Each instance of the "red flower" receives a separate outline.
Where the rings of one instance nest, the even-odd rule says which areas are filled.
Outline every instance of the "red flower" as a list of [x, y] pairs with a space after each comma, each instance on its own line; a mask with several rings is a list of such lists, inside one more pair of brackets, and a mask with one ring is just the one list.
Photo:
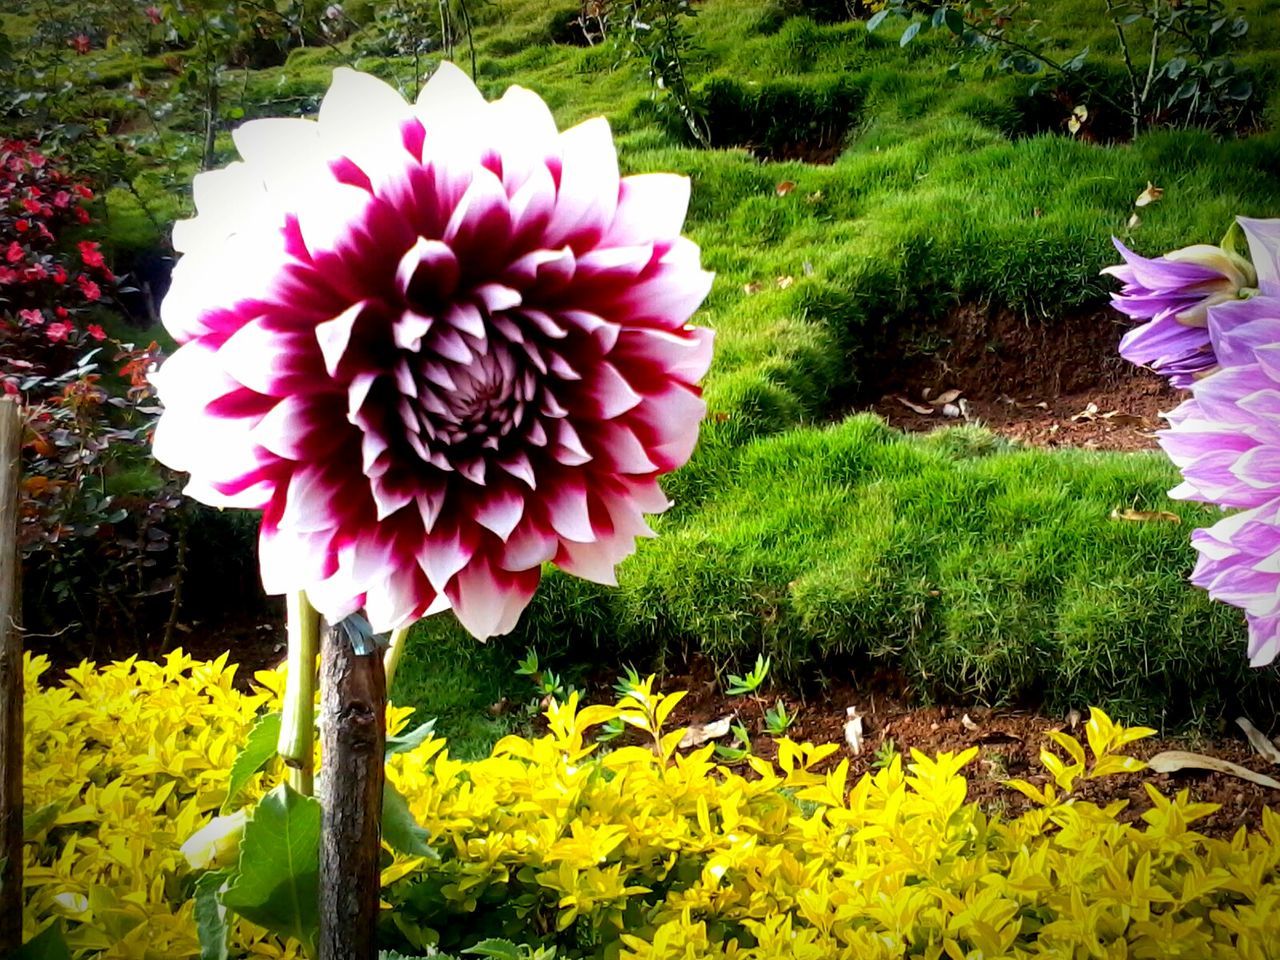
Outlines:
[[87, 267], [98, 269], [105, 269], [105, 261], [99, 249], [99, 243], [92, 241], [80, 241], [78, 247], [82, 261]]
[[72, 191], [80, 197], [84, 199], [92, 199], [94, 195], [92, 191], [87, 187], [81, 184], [76, 184], [72, 186]]
[[27, 219], [18, 219], [14, 225], [15, 230], [20, 234], [25, 233], [30, 230], [31, 224]]
[[46, 160], [45, 156], [33, 150], [28, 152], [28, 161], [33, 168], [41, 168], [46, 164]]
[[65, 320], [69, 318], [69, 312], [66, 307], [57, 306], [54, 311], [57, 318], [61, 320]]
[[6, 260], [10, 263], [17, 263], [23, 260], [24, 256], [24, 251], [21, 245], [16, 241], [12, 241], [6, 251]]
[[101, 341], [105, 339], [107, 335], [104, 329], [99, 324], [89, 324], [86, 328], [87, 334], [96, 341]]
[[36, 309], [25, 309], [19, 311], [18, 315], [23, 321], [29, 325], [36, 326], [42, 325], [46, 320], [40, 310]]
[[159, 25], [163, 19], [161, 10], [157, 7], [153, 5], [145, 8], [144, 13], [153, 25]]
[[22, 207], [27, 213], [39, 214], [42, 208], [38, 202], [32, 199], [28, 198], [22, 201]]
[[9, 284], [17, 282], [19, 278], [18, 272], [11, 268], [6, 266], [0, 266], [0, 284]]
[[5, 395], [10, 396], [16, 396], [20, 393], [17, 385], [12, 379], [5, 379], [3, 382], [3, 387]]
[[55, 194], [53, 202], [54, 206], [60, 209], [64, 209], [69, 206], [72, 198], [70, 193], [64, 190], [60, 190]]
[[55, 283], [62, 285], [67, 282], [68, 276], [65, 269], [61, 264], [56, 265], [52, 274], [52, 278]]
[[85, 55], [89, 53], [92, 48], [91, 40], [86, 34], [79, 34], [68, 41], [68, 45], [72, 46], [78, 55]]
[[82, 224], [86, 224], [90, 222], [90, 217], [88, 211], [81, 207], [76, 209], [75, 214], [77, 221]]
[[65, 341], [73, 330], [69, 324], [61, 322], [55, 322], [48, 325], [46, 329], [46, 336], [52, 342], [58, 342]]
[[97, 283], [96, 283], [84, 275], [78, 275], [77, 281], [85, 298], [90, 301], [98, 301], [101, 297], [101, 290]]

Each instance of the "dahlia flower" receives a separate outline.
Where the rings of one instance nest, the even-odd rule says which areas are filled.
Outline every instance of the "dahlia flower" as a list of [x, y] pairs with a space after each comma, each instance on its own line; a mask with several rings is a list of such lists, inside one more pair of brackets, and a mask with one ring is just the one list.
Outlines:
[[1160, 444], [1183, 474], [1183, 483], [1170, 493], [1175, 498], [1204, 501], [1242, 510], [1208, 529], [1194, 531], [1192, 541], [1200, 555], [1191, 579], [1215, 599], [1244, 609], [1249, 628], [1249, 657], [1254, 666], [1269, 664], [1280, 651], [1280, 345], [1280, 296], [1263, 294], [1253, 298], [1219, 304], [1208, 309], [1208, 329], [1219, 368], [1193, 385], [1191, 398], [1167, 415], [1171, 428], [1160, 433]]
[[211, 505], [261, 509], [260, 558], [264, 585], [271, 594], [301, 591], [332, 623], [362, 608], [377, 631], [400, 627], [430, 612], [451, 607], [467, 630], [480, 638], [509, 631], [534, 592], [544, 562], [598, 582], [613, 583], [615, 567], [649, 531], [643, 516], [669, 506], [656, 478], [686, 462], [705, 408], [697, 385], [711, 361], [712, 333], [686, 324], [711, 287], [696, 245], [680, 235], [689, 195], [688, 180], [663, 173], [620, 178], [610, 129], [599, 117], [560, 133], [543, 101], [517, 86], [490, 104], [458, 69], [445, 63], [411, 105], [373, 76], [339, 68], [315, 120], [272, 119], [247, 122], [233, 134], [242, 161], [195, 178], [196, 217], [175, 227], [174, 245], [182, 254], [161, 313], [180, 346], [155, 377], [165, 411], [156, 430], [155, 456], [190, 475], [187, 493]]
[[1121, 339], [1120, 354], [1131, 362], [1148, 367], [1168, 378], [1175, 387], [1188, 389], [1196, 378], [1213, 369], [1216, 363], [1208, 330], [1208, 309], [1252, 294], [1274, 282], [1280, 255], [1280, 221], [1238, 219], [1246, 235], [1253, 263], [1222, 247], [1200, 244], [1176, 250], [1154, 259], [1142, 257], [1112, 238], [1125, 262], [1102, 270], [1123, 282], [1122, 290], [1112, 295], [1112, 305], [1127, 316], [1146, 322], [1130, 331]]

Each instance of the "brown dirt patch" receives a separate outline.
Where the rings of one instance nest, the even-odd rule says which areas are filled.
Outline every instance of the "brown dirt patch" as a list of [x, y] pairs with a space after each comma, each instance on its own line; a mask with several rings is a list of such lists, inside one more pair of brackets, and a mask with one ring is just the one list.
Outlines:
[[[943, 750], [957, 753], [976, 745], [980, 755], [965, 769], [969, 799], [977, 801], [987, 813], [1015, 816], [1031, 808], [1032, 802], [1000, 781], [1020, 777], [1041, 788], [1049, 778], [1039, 759], [1040, 748], [1053, 745], [1043, 734], [1052, 729], [1066, 730], [1083, 742], [1087, 708], [1073, 730], [1067, 718], [1046, 716], [1035, 711], [954, 705], [923, 706], [913, 703], [906, 681], [891, 673], [881, 672], [862, 683], [833, 684], [820, 694], [803, 700], [788, 691], [770, 690], [758, 702], [748, 697], [726, 697], [719, 689], [709, 664], [700, 660], [684, 673], [669, 675], [661, 685], [664, 691], [689, 690], [668, 721], [668, 727], [710, 722], [735, 712], [747, 729], [755, 755], [773, 760], [777, 745], [764, 729], [763, 712], [781, 696], [797, 717], [786, 735], [797, 741], [841, 744], [820, 769], [832, 768], [843, 759], [849, 760], [850, 784], [864, 773], [874, 772], [878, 750], [889, 738], [908, 761], [912, 748], [932, 757]], [[1120, 799], [1129, 803], [1118, 819], [1134, 823], [1152, 806], [1142, 784], [1149, 783], [1167, 796], [1185, 788], [1192, 801], [1220, 804], [1218, 810], [1192, 825], [1200, 834], [1227, 839], [1242, 825], [1259, 829], [1264, 805], [1280, 810], [1280, 792], [1225, 774], [1191, 771], [1160, 775], [1145, 771], [1084, 782], [1076, 796], [1101, 805]], [[1156, 736], [1130, 745], [1126, 752], [1143, 760], [1163, 750], [1188, 750], [1224, 759], [1280, 780], [1280, 770], [1256, 754], [1232, 724], [1230, 731], [1209, 737]], [[864, 747], [856, 756], [845, 742], [846, 708], [855, 705], [863, 716]], [[1258, 717], [1253, 721], [1268, 733], [1268, 718]], [[970, 729], [962, 720], [966, 715], [976, 728]]]
[[[1157, 414], [1173, 409], [1184, 396], [1159, 377], [1120, 358], [1115, 350], [1126, 323], [1110, 309], [1071, 313], [1051, 323], [1025, 318], [1009, 310], [966, 305], [956, 308], [939, 326], [930, 329], [930, 340], [894, 365], [894, 374], [876, 387], [880, 397], [869, 408], [900, 429], [918, 432], [966, 422], [977, 423], [1014, 441], [1041, 446], [1067, 446], [1109, 450], [1155, 449], [1154, 432], [1164, 425]], [[958, 390], [950, 404], [940, 403]]]

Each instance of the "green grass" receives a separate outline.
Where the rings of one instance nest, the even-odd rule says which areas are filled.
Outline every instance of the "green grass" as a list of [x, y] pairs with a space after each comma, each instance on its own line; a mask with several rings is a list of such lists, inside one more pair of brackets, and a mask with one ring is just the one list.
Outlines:
[[[448, 738], [450, 753], [456, 758], [467, 760], [485, 757], [498, 739], [516, 730], [524, 703], [531, 697], [532, 681], [514, 674], [515, 657], [511, 642], [499, 639], [484, 645], [458, 632], [446, 618], [440, 617], [420, 624], [412, 633], [388, 697], [393, 702], [417, 707], [414, 724], [435, 717], [437, 734]], [[490, 709], [505, 699], [510, 707], [495, 715]]]
[[[485, 710], [510, 690], [511, 651], [527, 642], [560, 655], [603, 662], [701, 651], [740, 664], [764, 649], [793, 677], [898, 664], [933, 696], [1105, 705], [1121, 715], [1186, 719], [1222, 711], [1233, 698], [1258, 704], [1278, 691], [1274, 675], [1246, 669], [1240, 618], [1185, 583], [1194, 558], [1187, 534], [1212, 514], [1166, 501], [1174, 472], [1160, 456], [1012, 450], [980, 431], [962, 430], [927, 439], [903, 438], [864, 416], [835, 423], [904, 353], [932, 350], [937, 322], [959, 303], [988, 303], [1052, 325], [1071, 311], [1105, 305], [1107, 286], [1097, 272], [1114, 259], [1111, 234], [1150, 254], [1194, 242], [1215, 242], [1235, 214], [1280, 215], [1280, 0], [1247, 0], [1252, 28], [1239, 60], [1256, 73], [1263, 130], [1245, 138], [1216, 139], [1199, 130], [1155, 130], [1115, 147], [1083, 142], [1060, 133], [1069, 108], [1030, 78], [992, 75], [938, 32], [901, 49], [895, 27], [869, 35], [861, 23], [817, 23], [793, 0], [705, 0], [697, 5], [690, 75], [718, 148], [696, 149], [651, 93], [639, 64], [620, 63], [610, 44], [586, 48], [552, 42], [577, 5], [504, 0], [477, 8], [478, 83], [489, 97], [518, 82], [543, 95], [563, 127], [601, 112], [613, 123], [624, 171], [683, 171], [694, 181], [688, 228], [718, 280], [698, 320], [717, 329], [717, 355], [705, 389], [712, 413], [692, 462], [666, 482], [677, 506], [657, 524], [662, 536], [622, 567], [618, 590], [551, 574], [511, 643], [478, 647], [441, 622], [418, 632], [394, 694], [438, 716], [452, 740], [477, 753], [510, 722]], [[293, 50], [282, 67], [227, 71], [223, 108], [249, 117], [312, 112], [339, 63], [374, 72], [411, 95], [418, 84], [412, 58], [388, 56], [371, 5], [352, 3], [347, 13], [366, 26], [335, 47]], [[191, 100], [179, 100], [158, 134], [144, 124], [116, 138], [143, 170], [134, 187], [108, 194], [110, 244], [121, 254], [154, 245], [166, 222], [189, 211], [189, 181], [199, 157], [200, 114]], [[1064, 54], [1090, 45], [1089, 75], [1108, 85], [1119, 81], [1120, 53], [1095, 0], [1061, 0], [1035, 9]], [[64, 106], [69, 113], [99, 109], [136, 66], [162, 97], [166, 78], [151, 59], [133, 64], [108, 50], [71, 62], [81, 81]], [[815, 140], [843, 148], [832, 165], [763, 161], [753, 151], [783, 153]], [[1182, 525], [1111, 521], [1112, 508], [1173, 509]], [[1129, 229], [1132, 202], [1150, 179], [1166, 191]], [[30, 17], [0, 15], [15, 37], [31, 29]], [[234, 155], [226, 132], [217, 139], [222, 161]]]

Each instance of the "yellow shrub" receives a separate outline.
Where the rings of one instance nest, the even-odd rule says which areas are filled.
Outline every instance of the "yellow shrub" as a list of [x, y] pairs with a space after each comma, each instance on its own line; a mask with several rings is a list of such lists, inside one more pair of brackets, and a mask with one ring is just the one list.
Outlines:
[[[1045, 790], [1014, 782], [1039, 805], [1016, 819], [989, 818], [967, 800], [962, 770], [975, 752], [896, 760], [850, 785], [845, 761], [827, 770], [834, 747], [781, 742], [776, 765], [753, 758], [742, 772], [713, 763], [711, 747], [677, 753], [678, 732], [661, 729], [668, 699], [646, 687], [619, 707], [552, 705], [547, 735], [534, 739], [507, 737], [481, 762], [452, 760], [442, 739], [391, 757], [388, 770], [443, 858], [439, 863], [387, 853], [383, 875], [384, 943], [407, 954], [466, 947], [489, 935], [556, 943], [562, 955], [652, 960], [701, 957], [764, 958], [1232, 957], [1271, 958], [1280, 942], [1280, 817], [1266, 810], [1261, 831], [1213, 841], [1189, 828], [1212, 808], [1151, 791], [1152, 806], [1139, 825], [1117, 823], [1118, 803], [1104, 809], [1070, 797], [1077, 780], [1142, 766], [1121, 754], [1125, 743], [1148, 732], [1118, 728], [1095, 710], [1087, 727], [1088, 747], [1061, 736], [1044, 760], [1056, 783]], [[159, 665], [136, 662], [78, 670], [62, 687], [40, 688], [38, 661], [28, 665], [28, 804], [57, 804], [27, 844], [26, 934], [61, 916], [79, 956], [190, 957], [198, 955], [189, 896], [194, 879], [177, 848], [220, 810], [228, 768], [257, 711], [275, 702], [280, 676], [259, 673], [262, 692], [244, 696], [230, 687], [231, 669], [174, 655]], [[646, 743], [599, 755], [590, 727], [619, 715], [649, 735]], [[242, 923], [234, 947], [240, 954], [280, 955], [287, 947]], [[396, 728], [408, 719], [402, 708], [392, 713]]]

